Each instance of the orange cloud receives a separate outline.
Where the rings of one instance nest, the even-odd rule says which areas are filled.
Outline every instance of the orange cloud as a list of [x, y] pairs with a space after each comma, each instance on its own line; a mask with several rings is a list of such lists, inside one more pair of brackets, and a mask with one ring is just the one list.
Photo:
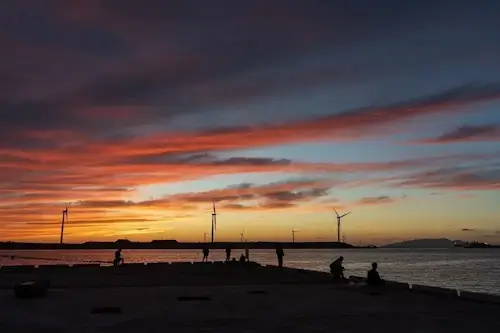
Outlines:
[[[0, 227], [0, 235], [20, 237], [47, 237], [56, 230], [61, 207], [67, 202], [79, 202], [73, 207], [75, 229], [82, 235], [113, 234], [119, 224], [137, 232], [154, 232], [154, 225], [170, 219], [165, 210], [181, 213], [216, 199], [227, 210], [264, 209], [292, 209], [306, 206], [321, 209], [329, 198], [323, 195], [331, 186], [346, 187], [385, 184], [396, 186], [450, 188], [495, 188], [497, 178], [464, 170], [460, 174], [433, 176], [419, 173], [421, 169], [447, 167], [475, 157], [460, 156], [368, 163], [318, 163], [283, 159], [236, 157], [219, 159], [217, 153], [250, 148], [323, 140], [354, 141], [405, 131], [414, 118], [433, 115], [456, 115], [460, 112], [476, 113], [475, 104], [500, 99], [499, 82], [462, 85], [469, 79], [468, 69], [455, 87], [409, 100], [373, 105], [358, 92], [375, 82], [380, 85], [395, 84], [385, 80], [394, 74], [405, 80], [414, 81], [407, 68], [426, 68], [432, 76], [449, 56], [456, 60], [456, 48], [463, 40], [460, 28], [440, 21], [428, 22], [432, 36], [449, 36], [439, 43], [439, 59], [425, 48], [416, 48], [412, 56], [393, 57], [402, 43], [385, 44], [394, 31], [404, 41], [421, 40], [421, 29], [414, 29], [416, 20], [399, 20], [395, 29], [393, 19], [408, 10], [406, 5], [392, 6], [391, 14], [375, 4], [360, 15], [353, 4], [293, 5], [285, 1], [244, 5], [230, 1], [222, 11], [209, 4], [198, 4], [194, 11], [157, 0], [153, 6], [131, 1], [92, 2], [77, 0], [42, 3], [38, 1], [10, 2], [4, 11], [16, 19], [0, 32], [0, 43], [3, 47], [0, 78], [0, 211], [5, 227]], [[327, 179], [306, 184], [276, 184], [260, 187], [215, 190], [210, 192], [184, 194], [140, 202], [132, 200], [140, 186], [202, 179], [210, 176], [261, 172], [324, 174]], [[338, 87], [355, 96], [356, 106], [342, 111], [336, 103], [331, 109], [311, 110], [316, 104], [306, 94], [332, 90]], [[422, 142], [429, 143], [492, 139], [493, 128], [468, 126]], [[476, 25], [463, 30], [479, 38], [469, 38], [478, 47], [461, 48], [460, 58], [477, 60], [495, 38]], [[415, 17], [425, 18], [436, 8], [425, 5], [415, 5]], [[365, 198], [356, 204], [383, 203], [383, 199]], [[486, 11], [482, 16], [482, 21], [497, 22], [496, 17]], [[218, 124], [220, 112], [232, 115], [224, 123]], [[373, 54], [373, 40], [385, 46]], [[462, 8], [456, 13], [468, 17], [468, 11]], [[355, 81], [356, 91], [349, 88]], [[357, 57], [366, 53], [372, 57]]]
[[[248, 167], [249, 162], [260, 171], [275, 170], [276, 165], [287, 166], [294, 163], [262, 159], [229, 159], [220, 161], [210, 159], [213, 163], [204, 162], [203, 166], [184, 164], [185, 170], [178, 164], [164, 166], [166, 176], [162, 175], [151, 176], [152, 169], [143, 174], [117, 173], [100, 174], [96, 171], [79, 176], [71, 174], [49, 174], [42, 172], [36, 180], [14, 183], [0, 190], [2, 201], [0, 208], [3, 220], [9, 222], [4, 225], [3, 239], [26, 237], [35, 229], [54, 236], [58, 234], [60, 211], [66, 202], [73, 202], [71, 209], [71, 223], [73, 232], [86, 234], [92, 231], [96, 236], [115, 225], [128, 230], [143, 228], [152, 228], [165, 222], [197, 215], [185, 214], [210, 208], [211, 202], [215, 201], [220, 209], [227, 211], [259, 211], [287, 209], [312, 210], [316, 212], [330, 210], [333, 204], [340, 204], [327, 194], [330, 188], [353, 187], [376, 184], [392, 184], [392, 186], [454, 188], [467, 186], [473, 188], [494, 187], [494, 174], [489, 174], [489, 180], [459, 176], [454, 177], [450, 171], [427, 173], [413, 173], [406, 175], [372, 178], [352, 181], [348, 180], [325, 178], [300, 179], [263, 185], [244, 184], [197, 193], [181, 193], [143, 201], [131, 201], [134, 193], [133, 184], [144, 184], [171, 179], [175, 181], [191, 177], [195, 178], [220, 172], [240, 172]], [[337, 164], [299, 164], [296, 170], [328, 170], [347, 174], [360, 171], [406, 171], [433, 163], [456, 161], [476, 157], [472, 156], [453, 156], [381, 163]], [[356, 202], [344, 204], [340, 206], [385, 204], [395, 202], [396, 198], [385, 196], [363, 198]], [[123, 187], [114, 186], [113, 183], [128, 184]], [[202, 156], [188, 160], [202, 160]], [[227, 161], [237, 161], [234, 165]], [[188, 176], [180, 174], [190, 172]], [[176, 177], [171, 175], [177, 171]]]
[[[306, 203], [326, 195], [330, 185], [328, 181], [303, 179], [260, 186], [245, 184], [222, 189], [196, 193], [187, 193], [168, 196], [163, 198], [137, 202], [124, 199], [109, 199], [95, 197], [74, 202], [70, 209], [70, 221], [71, 229], [75, 232], [87, 232], [101, 228], [109, 228], [113, 225], [129, 226], [134, 229], [138, 229], [164, 222], [174, 218], [185, 218], [191, 216], [182, 212], [199, 210], [203, 206], [210, 207], [213, 200], [226, 210], [241, 210], [243, 204], [256, 211], [261, 210], [289, 208], [297, 207], [301, 203]], [[39, 202], [30, 202], [25, 198], [16, 203], [14, 201], [0, 205], [3, 220], [10, 221], [4, 225], [6, 232], [2, 234], [2, 239], [23, 239], [35, 229], [48, 234], [57, 235], [59, 230], [59, 215], [63, 205], [52, 198], [48, 198], [45, 203]]]

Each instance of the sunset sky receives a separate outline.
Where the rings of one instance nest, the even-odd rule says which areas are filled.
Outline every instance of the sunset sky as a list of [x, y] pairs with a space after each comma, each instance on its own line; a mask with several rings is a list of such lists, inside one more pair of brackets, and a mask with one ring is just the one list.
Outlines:
[[238, 240], [243, 229], [248, 240], [290, 241], [294, 227], [297, 241], [336, 241], [336, 224], [333, 209], [353, 212], [343, 220], [342, 233], [349, 244], [377, 244], [422, 237], [443, 237], [500, 243], [500, 1], [430, 0], [257, 1], [3, 0], [0, 11], [0, 240], [59, 242], [61, 210], [71, 201], [65, 233], [66, 243], [127, 238], [131, 240], [174, 239], [181, 241], [203, 241], [204, 232], [210, 232], [212, 200], [216, 202], [218, 216], [216, 241]]

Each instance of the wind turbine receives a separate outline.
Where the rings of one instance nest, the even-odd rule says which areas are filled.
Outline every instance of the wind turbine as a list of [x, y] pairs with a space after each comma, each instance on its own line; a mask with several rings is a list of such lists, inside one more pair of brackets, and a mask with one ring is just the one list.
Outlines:
[[214, 241], [214, 234], [216, 230], [216, 214], [215, 201], [213, 201], [213, 209], [212, 216], [211, 233], [211, 243], [215, 242]]
[[245, 241], [244, 234], [244, 229], [242, 229], [242, 232], [240, 234], [240, 242], [243, 243], [244, 239]]
[[333, 209], [336, 214], [337, 218], [337, 235], [338, 243], [340, 243], [340, 237], [341, 219], [344, 217], [349, 214], [351, 214], [351, 212], [346, 213], [342, 215], [338, 215], [340, 214], [334, 209]]
[[204, 243], [206, 243], [207, 232], [204, 232]]
[[292, 243], [295, 243], [295, 233], [300, 232], [294, 229], [292, 229]]
[[62, 214], [61, 229], [60, 240], [60, 244], [63, 244], [64, 226], [65, 222], [69, 221], [68, 220], [68, 210], [71, 203], [68, 203], [65, 208], [65, 209], [62, 210]]

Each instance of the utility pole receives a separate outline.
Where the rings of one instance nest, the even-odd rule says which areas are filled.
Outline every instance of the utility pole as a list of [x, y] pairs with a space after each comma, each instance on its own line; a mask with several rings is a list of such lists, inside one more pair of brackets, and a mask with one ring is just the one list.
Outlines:
[[213, 201], [213, 209], [212, 216], [211, 233], [211, 243], [214, 243], [214, 233], [216, 229], [216, 214], [215, 201]]

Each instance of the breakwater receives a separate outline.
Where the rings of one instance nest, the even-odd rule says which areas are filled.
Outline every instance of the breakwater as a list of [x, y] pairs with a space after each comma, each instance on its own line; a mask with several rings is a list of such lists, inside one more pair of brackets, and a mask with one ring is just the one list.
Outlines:
[[[45, 265], [26, 267], [19, 266], [0, 269], [0, 302], [8, 311], [0, 312], [1, 332], [108, 332], [112, 333], [143, 332], [198, 332], [203, 331], [232, 332], [331, 332], [333, 327], [338, 332], [365, 332], [368, 326], [387, 333], [406, 332], [442, 332], [467, 333], [479, 330], [491, 331], [500, 326], [497, 297], [488, 298], [483, 294], [470, 297], [463, 293], [443, 293], [433, 288], [428, 289], [403, 283], [389, 282], [384, 290], [373, 290], [359, 284], [333, 284], [329, 274], [313, 271], [260, 265], [253, 263], [242, 264], [174, 262], [153, 264], [131, 264], [116, 268], [97, 265]], [[51, 286], [45, 298], [29, 301], [17, 299], [9, 286], [36, 278], [46, 278]], [[98, 314], [94, 310], [104, 308], [119, 309], [112, 314]]]
[[[152, 263], [130, 263], [119, 267], [103, 266], [97, 263], [93, 264], [57, 265], [29, 265], [7, 266], [0, 267], [0, 288], [10, 288], [21, 281], [33, 279], [45, 279], [50, 281], [52, 287], [59, 288], [86, 288], [95, 287], [100, 288], [142, 286], [206, 286], [229, 285], [255, 285], [290, 284], [302, 285], [306, 284], [317, 285], [327, 285], [337, 288], [366, 290], [361, 284], [335, 285], [328, 273], [287, 267], [281, 268], [271, 265], [264, 266], [254, 262], [241, 263], [237, 262], [226, 263], [221, 261], [211, 262], [174, 262]], [[399, 292], [418, 293], [462, 300], [500, 304], [500, 296], [486, 294], [393, 281], [386, 281], [385, 292]], [[363, 278], [353, 276], [351, 280], [359, 280]]]
[[5, 266], [0, 268], [0, 287], [10, 287], [21, 280], [32, 279], [43, 279], [50, 280], [52, 286], [57, 288], [80, 287], [114, 287], [137, 286], [184, 286], [189, 285], [193, 286], [200, 285], [204, 286], [227, 285], [278, 284], [314, 284], [331, 282], [328, 275], [320, 272], [295, 270], [291, 269], [281, 269], [277, 267], [263, 266], [257, 263], [249, 262], [242, 264], [238, 262], [227, 263], [220, 261], [213, 262], [129, 263], [119, 267], [103, 266], [96, 264], [60, 265], [45, 265]]
[[[436, 296], [441, 296], [455, 298], [458, 300], [465, 300], [483, 303], [492, 303], [500, 305], [500, 296], [486, 293], [479, 293], [454, 289], [431, 286], [394, 281], [386, 280], [386, 288], [389, 290], [396, 290], [417, 293], [419, 293]], [[357, 280], [362, 278], [358, 276], [352, 276], [352, 278]]]
[[193, 249], [202, 249], [208, 246], [211, 249], [218, 249], [223, 250], [227, 248], [238, 249], [244, 249], [247, 247], [251, 249], [269, 249], [274, 250], [279, 245], [285, 249], [344, 249], [367, 248], [373, 248], [373, 246], [360, 247], [356, 247], [350, 244], [339, 242], [263, 242], [259, 241], [255, 242], [216, 242], [212, 243], [196, 242], [178, 242], [175, 240], [154, 240], [150, 242], [134, 242], [126, 240], [119, 240], [115, 242], [100, 242], [68, 243], [63, 244], [55, 243], [29, 243], [7, 242], [0, 242], [0, 249], [7, 250], [77, 250], [103, 249], [114, 250], [118, 247], [124, 249], [168, 249], [172, 250]]

